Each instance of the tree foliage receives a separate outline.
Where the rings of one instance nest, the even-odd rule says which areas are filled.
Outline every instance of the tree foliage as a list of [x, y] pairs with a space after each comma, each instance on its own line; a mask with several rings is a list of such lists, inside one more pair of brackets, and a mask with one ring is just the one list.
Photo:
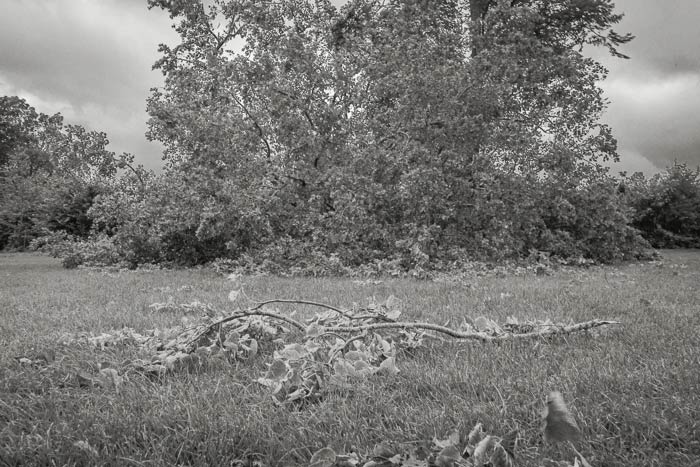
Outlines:
[[625, 178], [620, 186], [634, 212], [632, 223], [652, 245], [659, 248], [700, 247], [700, 167], [693, 170], [683, 163], [675, 163], [664, 172], [647, 179], [639, 172]]
[[598, 122], [606, 103], [597, 85], [607, 71], [579, 50], [585, 45], [601, 45], [620, 57], [617, 47], [631, 39], [610, 29], [620, 18], [609, 0], [573, 0], [561, 2], [484, 0], [352, 0], [338, 10], [327, 0], [189, 2], [150, 0], [148, 5], [168, 11], [182, 40], [173, 47], [161, 45], [162, 58], [154, 65], [165, 75], [165, 84], [148, 98], [149, 137], [165, 144], [166, 172], [157, 176], [134, 169], [126, 156], [116, 165], [132, 170], [92, 204], [93, 230], [109, 236], [122, 257], [132, 264], [143, 262], [200, 263], [224, 256], [243, 264], [267, 262], [282, 267], [304, 263], [351, 266], [388, 263], [401, 269], [418, 271], [448, 265], [465, 258], [499, 259], [526, 256], [538, 251], [562, 257], [610, 261], [638, 256], [646, 244], [629, 225], [629, 213], [602, 163], [618, 156], [610, 128]]
[[[645, 244], [628, 225], [629, 217], [602, 162], [618, 157], [610, 128], [598, 121], [606, 103], [597, 84], [607, 71], [579, 50], [584, 45], [603, 45], [620, 57], [617, 47], [631, 39], [610, 29], [620, 18], [611, 1], [493, 1], [353, 0], [338, 10], [328, 0], [264, 2], [221, 0], [206, 3], [150, 0], [148, 5], [169, 11], [182, 42], [173, 47], [161, 45], [162, 58], [154, 65], [165, 75], [165, 87], [154, 91], [148, 102], [150, 138], [164, 142], [169, 176], [174, 180], [187, 180], [186, 188], [198, 207], [207, 206], [189, 218], [189, 238], [202, 242], [202, 232], [216, 226], [234, 258], [262, 246], [290, 259], [307, 247], [323, 255], [336, 255], [345, 265], [392, 259], [408, 268], [432, 266], [464, 256], [517, 257], [539, 250], [566, 257], [583, 256], [605, 261], [634, 257]], [[230, 232], [247, 215], [245, 240]]]
[[26, 249], [33, 239], [49, 231], [62, 231], [70, 235], [85, 237], [89, 234], [92, 221], [86, 214], [93, 200], [102, 189], [105, 181], [113, 178], [116, 173], [118, 160], [106, 147], [108, 143], [106, 133], [88, 130], [78, 125], [64, 124], [60, 113], [50, 116], [38, 112], [23, 99], [15, 96], [2, 96], [0, 100], [0, 248]]

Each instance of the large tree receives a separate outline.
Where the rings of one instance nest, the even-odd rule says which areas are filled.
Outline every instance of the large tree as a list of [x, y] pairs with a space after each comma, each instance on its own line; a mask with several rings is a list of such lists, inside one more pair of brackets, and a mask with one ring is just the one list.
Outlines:
[[[580, 52], [584, 45], [602, 45], [618, 56], [617, 47], [631, 39], [610, 30], [620, 19], [610, 0], [524, 1], [471, 0], [353, 0], [338, 10], [327, 0], [253, 1], [219, 0], [208, 3], [149, 0], [149, 6], [166, 9], [175, 20], [182, 41], [174, 47], [161, 46], [162, 58], [154, 65], [165, 73], [165, 88], [154, 90], [147, 107], [151, 115], [149, 136], [166, 144], [165, 157], [172, 171], [199, 177], [201, 189], [216, 197], [218, 183], [233, 184], [264, 212], [273, 235], [311, 241], [324, 251], [338, 253], [349, 261], [365, 261], [400, 251], [414, 264], [454, 256], [449, 251], [519, 255], [536, 248], [558, 254], [589, 254], [604, 243], [603, 260], [622, 255], [635, 235], [626, 228], [626, 216], [611, 190], [603, 162], [618, 155], [610, 129], [598, 121], [606, 103], [597, 84], [606, 75], [603, 67]], [[598, 202], [607, 208], [592, 211], [587, 207]], [[619, 240], [600, 229], [612, 227]]]
[[87, 130], [79, 125], [64, 125], [62, 116], [39, 113], [23, 99], [16, 96], [1, 96], [0, 101], [0, 247], [26, 248], [31, 240], [50, 230], [62, 230], [70, 234], [88, 236], [91, 222], [86, 214], [103, 181], [112, 178], [115, 174], [119, 160], [106, 148], [108, 141], [105, 133]]

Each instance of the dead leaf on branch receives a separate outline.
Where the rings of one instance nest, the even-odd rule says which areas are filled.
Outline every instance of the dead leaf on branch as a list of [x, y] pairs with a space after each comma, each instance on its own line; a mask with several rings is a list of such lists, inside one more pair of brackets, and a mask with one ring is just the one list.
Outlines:
[[573, 417], [566, 406], [561, 393], [557, 391], [552, 391], [548, 397], [545, 417], [544, 440], [553, 443], [565, 441], [578, 441], [581, 437], [581, 432]]
[[[401, 449], [398, 444], [383, 442], [375, 445], [363, 467], [515, 467], [515, 453], [518, 431], [514, 430], [501, 437], [486, 433], [481, 423], [477, 423], [468, 435], [464, 436], [457, 430], [452, 431], [446, 439], [433, 438], [432, 443], [420, 443], [411, 450]], [[568, 441], [577, 436], [570, 431], [575, 423], [558, 392], [554, 392], [549, 395], [548, 427], [553, 431], [548, 434], [549, 440]], [[547, 458], [543, 458], [543, 465], [567, 467], [592, 467], [574, 447], [577, 456], [573, 464], [565, 461], [554, 461]], [[314, 455], [311, 464], [316, 466], [316, 462], [331, 462], [331, 452], [339, 459], [345, 455], [336, 453], [328, 447]], [[335, 465], [345, 467], [356, 467], [361, 460], [353, 454], [353, 463], [340, 463], [332, 464], [322, 463], [317, 465]]]
[[453, 445], [449, 445], [444, 447], [438, 454], [435, 460], [436, 467], [455, 467], [461, 464], [459, 462], [463, 459], [457, 446]]
[[283, 360], [279, 359], [275, 359], [271, 365], [265, 377], [269, 379], [280, 381], [284, 379], [287, 375], [290, 369], [288, 365]]
[[502, 333], [500, 326], [494, 321], [490, 319], [483, 316], [478, 316], [474, 321], [474, 327], [477, 331], [482, 332], [486, 332], [496, 334], [496, 335]]
[[463, 453], [463, 457], [467, 458], [473, 455], [475, 447], [479, 444], [482, 439], [486, 436], [481, 423], [477, 423], [470, 432], [467, 437], [467, 444]]
[[456, 446], [460, 444], [460, 434], [458, 430], [454, 430], [446, 439], [441, 440], [434, 437], [432, 441], [434, 446], [438, 448], [442, 449], [448, 446]]
[[282, 350], [275, 351], [275, 358], [278, 359], [291, 360], [289, 361], [299, 360], [310, 357], [310, 353], [304, 345], [297, 343], [287, 344]]
[[511, 431], [502, 438], [497, 436], [485, 434], [482, 424], [478, 423], [471, 431], [467, 437], [467, 442], [462, 454], [463, 457], [471, 460], [470, 466], [475, 467], [487, 466], [496, 467], [513, 467], [515, 460], [515, 440], [517, 437], [517, 431]]
[[[429, 323], [394, 321], [400, 314], [400, 301], [391, 295], [384, 303], [374, 303], [364, 308], [353, 307], [352, 311], [305, 300], [269, 300], [243, 310], [237, 310], [227, 315], [199, 302], [182, 305], [186, 310], [199, 310], [200, 316], [191, 318], [177, 328], [139, 333], [129, 328], [84, 338], [89, 344], [102, 348], [114, 345], [137, 345], [154, 353], [150, 362], [136, 361], [131, 365], [135, 370], [160, 377], [166, 372], [189, 371], [203, 371], [211, 363], [253, 360], [264, 349], [275, 348], [268, 374], [258, 379], [259, 383], [269, 388], [280, 402], [317, 397], [329, 383], [342, 386], [355, 378], [365, 378], [377, 373], [392, 377], [399, 372], [396, 362], [397, 351], [421, 347], [425, 335], [441, 334], [460, 340], [475, 340], [489, 342], [512, 339], [534, 339], [560, 334], [566, 334], [618, 323], [611, 321], [596, 320], [570, 325], [556, 325], [550, 322], [522, 323], [512, 320], [502, 327], [494, 321], [482, 316], [460, 329]], [[270, 311], [263, 308], [278, 303], [308, 305], [323, 308], [305, 324], [292, 318], [294, 313], [283, 314], [276, 310]], [[286, 343], [285, 338], [291, 333], [286, 324], [302, 332], [302, 343]], [[502, 445], [504, 452], [512, 454], [512, 447]]]
[[497, 444], [491, 457], [490, 462], [491, 467], [514, 467], [515, 463], [514, 456], [501, 444]]
[[475, 447], [472, 455], [474, 464], [480, 466], [486, 464], [495, 446], [498, 442], [498, 438], [490, 435], [486, 435]]
[[397, 367], [395, 361], [395, 357], [390, 357], [381, 362], [378, 372], [383, 373], [393, 376], [399, 373], [400, 370]]

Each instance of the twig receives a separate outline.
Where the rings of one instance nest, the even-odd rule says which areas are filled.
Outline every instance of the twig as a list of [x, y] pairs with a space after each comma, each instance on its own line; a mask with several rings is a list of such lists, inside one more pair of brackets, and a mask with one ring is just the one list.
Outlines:
[[250, 309], [236, 312], [228, 316], [214, 322], [208, 325], [200, 332], [188, 340], [188, 346], [198, 341], [201, 337], [210, 333], [212, 329], [225, 323], [235, 320], [250, 316], [267, 316], [287, 323], [295, 327], [303, 332], [305, 332], [307, 328], [306, 326], [293, 319], [283, 315], [258, 309], [260, 307], [255, 307]]
[[368, 336], [366, 331], [363, 332], [347, 340], [342, 348], [339, 349], [332, 355], [330, 360], [332, 361], [338, 353], [343, 353], [350, 345], [354, 341], [363, 339]]
[[371, 318], [384, 321], [387, 322], [394, 322], [396, 321], [384, 315], [380, 314], [367, 314], [365, 315], [355, 315], [348, 317], [353, 320], [358, 320], [371, 319]]
[[265, 305], [273, 303], [286, 303], [301, 304], [310, 305], [323, 308], [329, 309], [349, 319], [353, 319], [349, 312], [326, 304], [315, 302], [303, 300], [274, 299], [261, 302], [257, 302], [257, 305], [253, 309], [258, 309]]
[[219, 320], [210, 326], [211, 327], [225, 323], [234, 320], [250, 316], [266, 316], [286, 322], [291, 325], [304, 332], [306, 331], [307, 327], [303, 324], [291, 318], [274, 312], [270, 312], [262, 310], [245, 310], [234, 313], [234, 314]]
[[500, 341], [514, 339], [527, 339], [544, 337], [559, 334], [568, 334], [588, 330], [600, 326], [620, 324], [616, 321], [596, 320], [598, 319], [561, 327], [553, 328], [549, 328], [539, 331], [519, 334], [505, 333], [495, 335], [491, 335], [485, 332], [462, 332], [439, 325], [429, 323], [407, 322], [379, 323], [347, 327], [328, 327], [323, 330], [330, 332], [349, 333], [361, 331], [392, 328], [415, 329], [424, 329], [439, 332], [458, 339], [467, 340], [480, 340], [484, 342]]

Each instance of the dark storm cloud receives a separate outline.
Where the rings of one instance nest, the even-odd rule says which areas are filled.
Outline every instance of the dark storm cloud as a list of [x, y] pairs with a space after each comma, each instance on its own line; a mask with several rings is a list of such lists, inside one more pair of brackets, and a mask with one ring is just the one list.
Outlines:
[[619, 170], [654, 172], [670, 165], [676, 160], [689, 163], [693, 167], [700, 164], [700, 74], [700, 28], [696, 27], [700, 14], [700, 0], [616, 0], [617, 10], [625, 13], [625, 19], [615, 28], [619, 32], [629, 32], [636, 36], [632, 42], [622, 47], [622, 51], [630, 56], [631, 60], [621, 60], [599, 53], [594, 54], [611, 72], [602, 86], [611, 103], [604, 120], [612, 126], [618, 139], [622, 161]]
[[700, 2], [693, 0], [617, 0], [616, 4], [619, 10], [626, 13], [619, 30], [632, 33], [637, 38], [625, 48], [633, 58], [632, 68], [639, 71], [646, 71], [662, 77], [680, 74], [700, 72], [700, 29], [696, 25], [700, 17]]
[[[47, 113], [61, 112], [67, 121], [108, 132], [114, 152], [134, 152], [140, 161], [153, 168], [160, 165], [160, 146], [145, 140], [146, 121], [145, 102], [151, 87], [162, 84], [160, 72], [150, 70], [158, 56], [157, 43], [176, 44], [178, 38], [170, 27], [171, 20], [161, 9], [147, 10], [147, 0], [3, 0], [0, 18], [0, 95], [19, 95], [40, 111]], [[631, 60], [619, 60], [599, 51], [591, 51], [610, 71], [609, 78], [601, 84], [611, 104], [603, 119], [612, 126], [618, 139], [622, 161], [614, 170], [655, 172], [676, 160], [689, 162], [693, 166], [700, 164], [700, 31], [696, 24], [700, 16], [700, 0], [616, 0], [617, 9], [627, 15], [615, 30], [634, 34], [636, 39], [622, 48], [623, 52], [631, 56]], [[334, 5], [343, 5], [344, 0], [333, 0]]]
[[4, 0], [0, 23], [0, 95], [20, 95], [39, 111], [46, 113], [61, 112], [68, 122], [82, 124], [91, 129], [106, 131], [112, 143], [109, 149], [136, 153], [151, 168], [160, 164], [160, 147], [144, 139], [146, 127], [145, 100], [149, 93], [149, 88], [163, 83], [160, 74], [150, 69], [157, 57], [158, 42], [172, 42], [174, 38], [167, 15], [157, 10], [147, 11], [146, 0], [106, 0], [34, 1]]

